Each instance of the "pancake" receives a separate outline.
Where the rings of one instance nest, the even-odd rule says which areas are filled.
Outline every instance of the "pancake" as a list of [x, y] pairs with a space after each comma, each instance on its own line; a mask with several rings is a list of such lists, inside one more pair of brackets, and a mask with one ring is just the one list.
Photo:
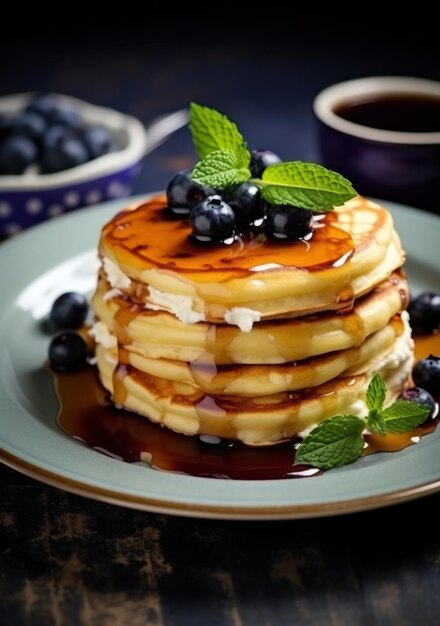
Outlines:
[[[132, 351], [126, 351], [122, 361], [141, 372], [175, 382], [185, 383], [199, 388], [206, 393], [251, 396], [267, 395], [285, 391], [294, 391], [319, 385], [341, 374], [347, 369], [356, 367], [358, 373], [368, 369], [372, 358], [384, 356], [392, 350], [396, 340], [403, 332], [403, 325], [399, 315], [394, 320], [369, 337], [358, 346], [302, 360], [280, 364], [260, 365], [239, 365], [225, 366], [217, 365], [212, 358], [203, 358], [189, 363], [165, 359], [149, 358]], [[116, 341], [112, 346], [97, 351], [99, 369], [106, 366], [100, 361], [104, 359], [115, 366], [120, 362]], [[113, 392], [113, 387], [109, 382], [109, 391]]]
[[362, 373], [349, 371], [323, 384], [297, 391], [254, 396], [213, 395], [204, 393], [200, 388], [191, 384], [173, 381], [142, 372], [131, 365], [124, 364], [114, 371], [114, 366], [105, 357], [105, 350], [102, 346], [97, 349], [98, 362], [102, 383], [112, 394], [116, 404], [145, 416], [175, 431], [189, 435], [203, 433], [229, 439], [238, 439], [249, 445], [269, 445], [306, 432], [328, 416], [339, 414], [363, 414], [366, 410], [364, 399], [368, 383], [377, 371], [381, 374], [387, 385], [387, 404], [395, 399], [409, 375], [412, 367], [412, 346], [409, 328], [406, 323], [406, 329], [387, 351], [372, 358]]
[[192, 242], [188, 220], [177, 219], [166, 212], [164, 197], [158, 197], [150, 201], [138, 204], [119, 214], [104, 227], [100, 240], [99, 253], [110, 284], [138, 303], [157, 309], [170, 311], [186, 323], [207, 320], [215, 323], [224, 322], [236, 324], [246, 332], [254, 322], [266, 318], [299, 316], [325, 310], [338, 310], [351, 305], [353, 299], [367, 293], [403, 264], [404, 254], [390, 214], [382, 207], [366, 199], [358, 197], [328, 213], [318, 216], [312, 240], [286, 243], [268, 240], [259, 231], [247, 240], [239, 239], [229, 245], [223, 244], [205, 246]]
[[312, 239], [286, 242], [268, 240], [258, 223], [229, 243], [203, 245], [191, 239], [188, 220], [169, 214], [162, 196], [132, 206], [114, 217], [102, 230], [99, 246], [101, 266], [92, 305], [95, 313], [96, 360], [101, 381], [115, 403], [185, 435], [204, 434], [239, 440], [250, 445], [270, 445], [290, 437], [304, 435], [319, 422], [335, 414], [366, 412], [364, 397], [373, 374], [380, 373], [387, 385], [387, 402], [392, 402], [402, 389], [412, 367], [412, 340], [405, 310], [408, 300], [408, 286], [402, 267], [405, 256], [390, 214], [382, 207], [360, 196], [328, 213], [315, 217]]
[[192, 362], [199, 360], [214, 360], [216, 365], [239, 364], [266, 364], [285, 363], [352, 347], [358, 345], [370, 335], [387, 325], [392, 317], [406, 307], [408, 300], [408, 290], [406, 278], [396, 271], [368, 294], [355, 301], [352, 310], [345, 313], [338, 312], [322, 313], [304, 317], [270, 320], [256, 324], [248, 333], [241, 332], [237, 326], [222, 324], [215, 325], [203, 322], [186, 324], [170, 313], [161, 311], [153, 311], [134, 306], [132, 300], [119, 294], [106, 298], [111, 292], [110, 286], [101, 278], [92, 300], [95, 312], [112, 335], [119, 334], [119, 342], [125, 349], [151, 359], [165, 359]]

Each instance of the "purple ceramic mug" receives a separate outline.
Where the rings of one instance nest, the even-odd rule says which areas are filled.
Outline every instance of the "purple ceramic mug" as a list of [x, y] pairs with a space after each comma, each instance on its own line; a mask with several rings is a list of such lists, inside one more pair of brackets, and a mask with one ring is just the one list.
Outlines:
[[431, 211], [440, 214], [440, 82], [420, 78], [388, 76], [350, 80], [328, 87], [318, 94], [313, 103], [314, 112], [319, 122], [319, 144], [323, 165], [341, 173], [349, 179], [360, 194], [392, 200]]

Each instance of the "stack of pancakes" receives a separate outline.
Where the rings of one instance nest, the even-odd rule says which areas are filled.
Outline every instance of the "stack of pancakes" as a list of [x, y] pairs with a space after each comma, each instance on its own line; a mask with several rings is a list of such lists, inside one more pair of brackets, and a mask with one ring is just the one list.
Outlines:
[[305, 433], [326, 417], [338, 414], [362, 414], [365, 410], [364, 396], [371, 377], [378, 371], [387, 383], [389, 403], [400, 393], [412, 367], [412, 343], [405, 310], [408, 298], [407, 282], [401, 268], [405, 256], [388, 211], [360, 196], [324, 216], [317, 216], [311, 241], [281, 242], [268, 240], [259, 229], [228, 244], [204, 245], [191, 240], [189, 223], [168, 213], [163, 196], [130, 207], [113, 218], [103, 229], [99, 246], [101, 265], [97, 289], [92, 300], [96, 321], [93, 331], [97, 344], [96, 355], [100, 379], [116, 403], [180, 433], [213, 435], [256, 445], [272, 444]]

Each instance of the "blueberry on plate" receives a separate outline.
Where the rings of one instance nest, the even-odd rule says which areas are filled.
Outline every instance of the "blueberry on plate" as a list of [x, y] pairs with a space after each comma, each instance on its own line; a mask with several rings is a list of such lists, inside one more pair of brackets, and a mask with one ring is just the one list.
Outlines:
[[223, 199], [231, 206], [238, 220], [242, 220], [251, 221], [263, 216], [265, 203], [263, 201], [259, 187], [253, 183], [249, 182], [244, 183], [227, 188], [222, 194]]
[[399, 396], [398, 399], [409, 401], [413, 402], [419, 405], [428, 405], [431, 410], [425, 421], [429, 420], [436, 416], [437, 409], [437, 405], [434, 399], [430, 393], [424, 389], [417, 387], [413, 387], [404, 390]]
[[424, 333], [430, 333], [440, 327], [440, 294], [431, 292], [423, 292], [411, 301], [408, 307], [408, 311], [410, 316], [410, 324], [414, 331]]
[[86, 365], [87, 359], [87, 346], [85, 341], [79, 334], [72, 331], [64, 331], [53, 338], [50, 343], [48, 352], [49, 362], [53, 369], [60, 371], [72, 371], [80, 369]]
[[268, 237], [278, 239], [299, 239], [304, 238], [312, 233], [312, 226], [313, 216], [311, 211], [302, 208], [285, 205], [273, 205], [268, 208], [265, 230]]
[[192, 229], [192, 233], [198, 241], [225, 241], [233, 236], [236, 222], [236, 218], [233, 209], [216, 194], [204, 200], [197, 205], [191, 210], [190, 217], [190, 222]]
[[260, 149], [256, 150], [252, 150], [251, 153], [250, 170], [253, 178], [261, 178], [264, 171], [268, 166], [281, 162], [281, 158], [273, 152], [269, 150]]
[[440, 394], [440, 357], [431, 355], [429, 357], [422, 359], [415, 364], [412, 371], [412, 378], [416, 386], [424, 389], [434, 396]]
[[191, 170], [183, 170], [175, 175], [168, 184], [166, 192], [168, 206], [175, 214], [188, 214], [192, 208], [208, 197], [214, 195], [215, 191], [211, 188], [201, 185], [190, 178]]
[[36, 162], [38, 157], [38, 150], [37, 146], [33, 140], [24, 136], [12, 134], [6, 137], [0, 145], [0, 173], [7, 175], [18, 175], [23, 173], [28, 166]]
[[66, 292], [56, 298], [52, 305], [49, 317], [54, 326], [59, 329], [78, 329], [84, 324], [88, 311], [88, 303], [86, 297], [82, 294], [74, 292]]

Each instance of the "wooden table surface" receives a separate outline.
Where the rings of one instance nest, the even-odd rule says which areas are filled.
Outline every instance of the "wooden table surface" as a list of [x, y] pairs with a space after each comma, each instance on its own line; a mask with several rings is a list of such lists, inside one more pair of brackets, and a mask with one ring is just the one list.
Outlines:
[[286, 626], [292, 624], [346, 626], [412, 626], [416, 623], [438, 625], [440, 613], [440, 536], [438, 529], [439, 495], [381, 510], [338, 517], [296, 521], [246, 522], [189, 519], [134, 511], [84, 499], [37, 483], [5, 468], [0, 468], [2, 495], [0, 503], [0, 590], [3, 624], [42, 626], [144, 626]]
[[[139, 512], [89, 500], [46, 486], [0, 465], [0, 623], [9, 626], [278, 626], [291, 625], [373, 626], [438, 625], [440, 621], [440, 539], [438, 510], [440, 494], [381, 510], [329, 518], [296, 521], [236, 522], [183, 518]], [[343, 17], [330, 28], [329, 12], [319, 20], [319, 11], [313, 6], [293, 24], [281, 19], [256, 26], [252, 19], [244, 25], [238, 19], [221, 21], [213, 28], [206, 19], [165, 21], [159, 25], [125, 17], [108, 22], [97, 19], [65, 28], [51, 22], [43, 29], [21, 32], [19, 26], [4, 25], [0, 45], [0, 89], [2, 94], [32, 89], [63, 92], [136, 114], [147, 124], [156, 115], [181, 108], [193, 99], [225, 111], [239, 123], [250, 144], [274, 149], [284, 158], [318, 159], [311, 102], [318, 90], [335, 81], [370, 74], [405, 74], [438, 78], [438, 45], [432, 22], [425, 12], [392, 18], [396, 24], [371, 16]], [[135, 193], [163, 188], [173, 171], [191, 162], [190, 140], [183, 130], [147, 158]]]

